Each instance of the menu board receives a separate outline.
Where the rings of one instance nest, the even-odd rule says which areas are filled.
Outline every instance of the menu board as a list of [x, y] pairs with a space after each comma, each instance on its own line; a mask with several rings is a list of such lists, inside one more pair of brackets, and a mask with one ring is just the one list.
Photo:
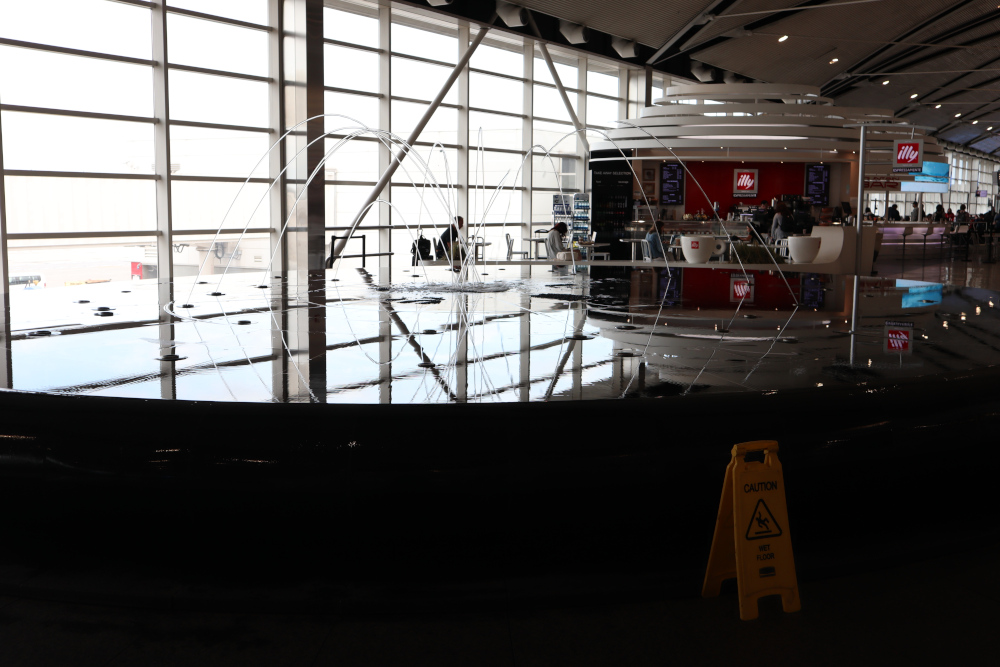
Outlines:
[[827, 206], [829, 202], [830, 176], [830, 166], [823, 164], [807, 164], [805, 170], [805, 196], [810, 198], [812, 204], [819, 206]]
[[680, 164], [676, 163], [662, 163], [661, 192], [660, 205], [682, 205], [684, 202], [684, 171]]

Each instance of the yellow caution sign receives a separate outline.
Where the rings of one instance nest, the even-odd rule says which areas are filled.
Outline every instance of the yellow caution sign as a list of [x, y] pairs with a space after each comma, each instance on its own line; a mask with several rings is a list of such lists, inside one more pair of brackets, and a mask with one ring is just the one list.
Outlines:
[[[784, 612], [793, 612], [801, 609], [789, 531], [782, 469], [777, 457], [778, 443], [774, 441], [757, 441], [735, 445], [732, 450], [732, 459], [727, 467], [718, 516], [702, 592], [703, 597], [718, 596], [723, 580], [737, 578], [741, 620], [751, 620], [758, 617], [758, 599], [770, 595], [781, 595]], [[763, 452], [763, 461], [746, 461], [747, 454]]]

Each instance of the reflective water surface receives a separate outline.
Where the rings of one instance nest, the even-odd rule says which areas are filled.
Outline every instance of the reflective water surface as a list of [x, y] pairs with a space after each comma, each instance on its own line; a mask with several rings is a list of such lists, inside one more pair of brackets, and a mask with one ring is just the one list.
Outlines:
[[331, 270], [312, 284], [274, 277], [262, 286], [260, 274], [215, 275], [174, 285], [174, 302], [161, 315], [155, 281], [135, 281], [127, 291], [110, 284], [27, 290], [11, 294], [15, 325], [11, 335], [8, 387], [16, 390], [161, 399], [263, 402], [416, 403], [621, 399], [631, 396], [663, 396], [702, 392], [737, 393], [877, 382], [905, 377], [923, 377], [990, 366], [1000, 360], [1000, 296], [993, 291], [910, 280], [863, 278], [860, 283], [859, 328], [851, 335], [853, 276], [756, 272], [747, 286], [739, 270], [676, 268], [672, 273], [645, 269], [610, 269], [565, 273], [491, 266], [474, 276], [459, 276], [446, 267], [430, 267], [381, 280], [377, 270]]

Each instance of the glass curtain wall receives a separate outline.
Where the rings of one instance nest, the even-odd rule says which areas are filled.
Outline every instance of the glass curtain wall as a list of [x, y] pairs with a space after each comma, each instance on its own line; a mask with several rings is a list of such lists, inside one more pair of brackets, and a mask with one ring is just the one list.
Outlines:
[[[949, 165], [949, 184], [947, 193], [923, 193], [923, 206], [927, 216], [932, 216], [937, 204], [942, 204], [946, 210], [951, 209], [953, 213], [957, 213], [963, 204], [972, 215], [984, 213], [1000, 194], [1000, 189], [997, 185], [997, 174], [1000, 170], [1000, 160], [989, 159], [957, 148], [949, 148], [944, 151]], [[914, 193], [888, 192], [866, 192], [866, 200], [877, 205], [877, 209], [880, 216], [885, 214], [886, 207], [885, 200], [888, 193], [888, 206], [896, 204], [903, 217], [907, 216], [918, 196]]]
[[[264, 270], [270, 259], [269, 230], [280, 225], [267, 203], [268, 161], [263, 157], [277, 137], [269, 97], [280, 83], [270, 70], [270, 11], [280, 0], [167, 0], [161, 46], [152, 25], [158, 6], [144, 0], [47, 0], [43, 2], [0, 2], [0, 130], [5, 208], [2, 227], [10, 276], [39, 275], [47, 288], [151, 282], [164, 276], [157, 265], [157, 239], [166, 229], [172, 233], [173, 279], [193, 281], [196, 274]], [[392, 179], [388, 206], [364, 219], [365, 251], [392, 252], [392, 271], [410, 268], [413, 235], [439, 235], [455, 214], [467, 218], [469, 233], [484, 240], [487, 257], [505, 258], [508, 233], [516, 250], [528, 247], [522, 239], [551, 222], [552, 194], [585, 190], [584, 147], [536, 43], [501, 31], [490, 31], [415, 143], [415, 150]], [[325, 177], [328, 234], [342, 233], [351, 224], [387, 162], [388, 150], [373, 130], [383, 128], [406, 140], [479, 29], [439, 15], [356, 0], [327, 0], [324, 13], [325, 105], [328, 132]], [[554, 65], [578, 120], [585, 125], [608, 128], [626, 112], [627, 69], [550, 46]], [[169, 130], [169, 173], [158, 174], [154, 129], [161, 121]], [[138, 292], [134, 319], [157, 319], [156, 289]], [[170, 207], [157, 207], [157, 182], [169, 178]], [[166, 51], [166, 77], [156, 78], [158, 47]], [[361, 253], [361, 242], [353, 239], [346, 252]], [[25, 313], [15, 299], [12, 320]], [[155, 100], [167, 100], [160, 118]]]

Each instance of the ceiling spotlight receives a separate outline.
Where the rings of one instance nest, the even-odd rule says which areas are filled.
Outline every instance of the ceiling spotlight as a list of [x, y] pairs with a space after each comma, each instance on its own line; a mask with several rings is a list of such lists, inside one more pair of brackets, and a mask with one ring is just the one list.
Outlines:
[[887, 85], [889, 84], [889, 80], [884, 80], [882, 83], [882, 85]]
[[497, 0], [496, 7], [497, 13], [508, 27], [519, 27], [527, 25], [528, 21], [528, 13], [526, 9], [500, 0]]
[[977, 120], [976, 120], [972, 121], [972, 123], [973, 125], [978, 124], [979, 121]]
[[560, 20], [559, 25], [560, 32], [567, 41], [571, 44], [580, 44], [585, 43], [589, 40], [590, 32], [587, 27], [564, 20]]
[[910, 99], [914, 99], [918, 97], [918, 93], [914, 93], [910, 95]]
[[940, 104], [936, 104], [934, 108], [936, 109], [940, 109], [942, 105]]
[[834, 58], [829, 61], [829, 64], [834, 64], [838, 62], [839, 62], [839, 58]]
[[957, 118], [961, 117], [962, 114], [960, 113], [956, 113], [954, 117]]
[[784, 35], [778, 39], [779, 43], [782, 42], [786, 41], [788, 39], [788, 35]]
[[992, 131], [993, 129], [993, 127], [991, 126], [989, 127], [988, 127], [986, 131]]
[[612, 46], [621, 58], [634, 58], [637, 54], [637, 45], [635, 41], [617, 37], [612, 37]]

